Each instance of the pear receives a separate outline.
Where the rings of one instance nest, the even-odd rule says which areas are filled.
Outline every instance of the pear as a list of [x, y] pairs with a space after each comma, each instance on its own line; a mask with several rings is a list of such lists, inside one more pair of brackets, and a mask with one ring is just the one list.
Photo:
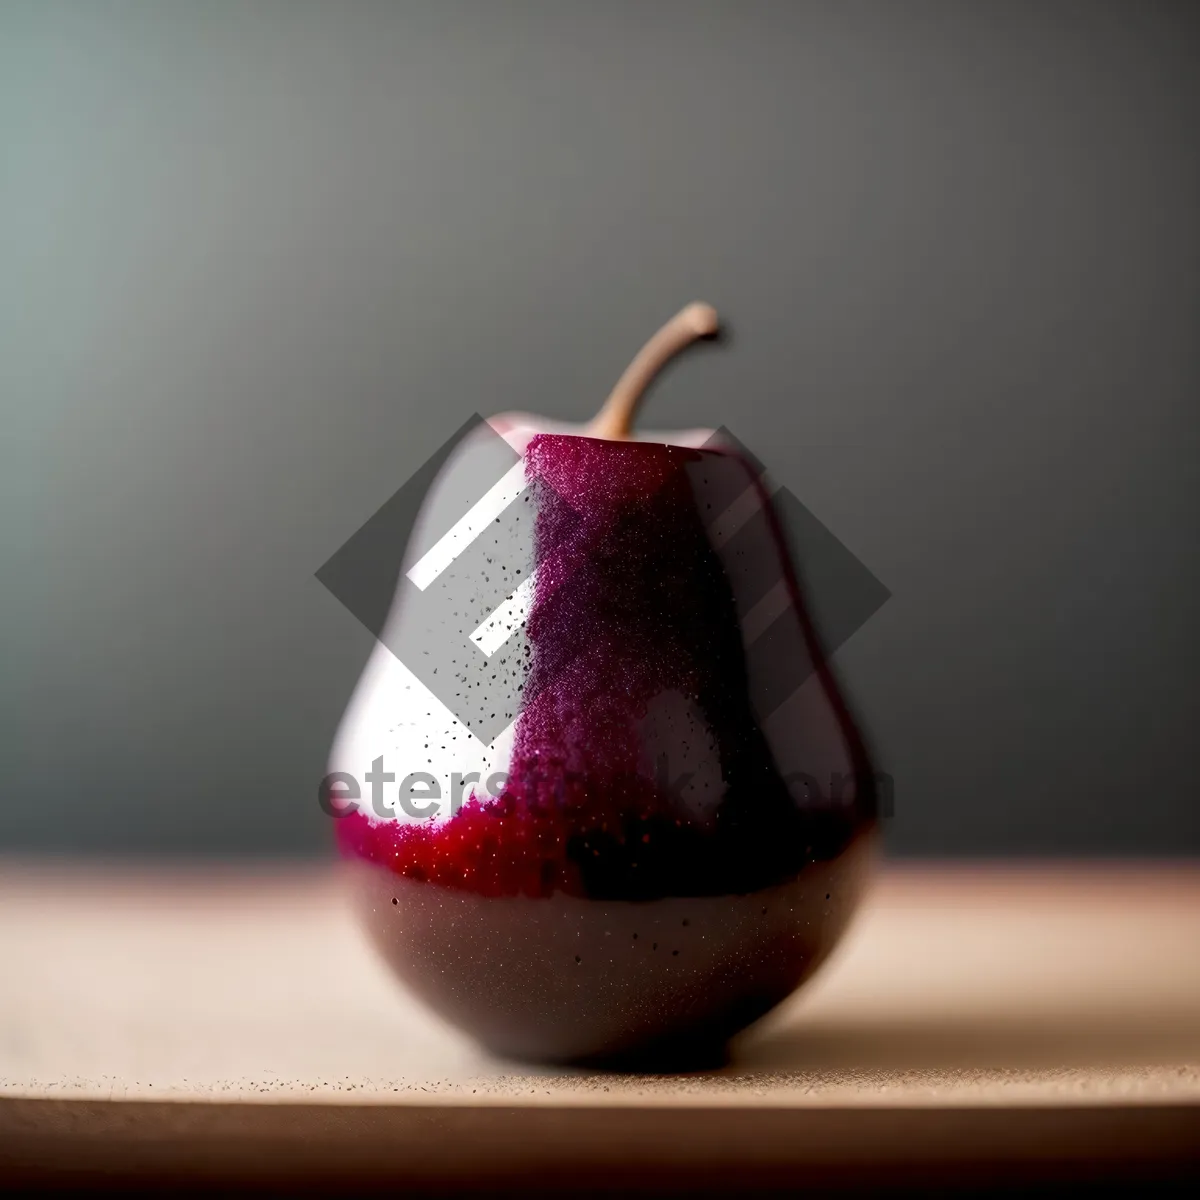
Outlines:
[[671, 357], [719, 328], [711, 306], [692, 303], [649, 339], [590, 424], [574, 428], [523, 413], [503, 413], [467, 433], [430, 488], [383, 632], [340, 726], [330, 763], [356, 800], [334, 825], [370, 936], [401, 979], [449, 1021], [503, 1055], [552, 1061], [706, 1058], [794, 990], [825, 959], [853, 912], [869, 872], [876, 827], [874, 779], [865, 745], [823, 657], [762, 473], [750, 456], [711, 429], [636, 436], [633, 419], [648, 384]]

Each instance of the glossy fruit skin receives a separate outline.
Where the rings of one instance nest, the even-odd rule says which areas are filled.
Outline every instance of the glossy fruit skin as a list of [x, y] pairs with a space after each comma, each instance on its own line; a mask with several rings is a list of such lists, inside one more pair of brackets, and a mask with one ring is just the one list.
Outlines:
[[726, 452], [543, 434], [531, 440], [524, 456], [536, 518], [537, 585], [526, 631], [529, 652], [504, 792], [496, 799], [473, 799], [445, 822], [403, 826], [353, 817], [337, 826], [359, 907], [372, 939], [402, 980], [446, 1018], [501, 1055], [547, 1061], [699, 1060], [791, 993], [827, 957], [857, 904], [869, 873], [876, 821], [875, 779], [863, 742], [821, 652], [769, 496], [746, 461]]
[[582, 899], [561, 894], [547, 898], [495, 897], [403, 879], [376, 865], [357, 863], [350, 867], [354, 901], [373, 943], [401, 980], [437, 1013], [498, 1055], [524, 1061], [682, 1068], [718, 1061], [727, 1040], [786, 998], [814, 972], [838, 942], [869, 880], [875, 838], [865, 832], [832, 861], [813, 863], [788, 882], [747, 894], [670, 898], [639, 902]]

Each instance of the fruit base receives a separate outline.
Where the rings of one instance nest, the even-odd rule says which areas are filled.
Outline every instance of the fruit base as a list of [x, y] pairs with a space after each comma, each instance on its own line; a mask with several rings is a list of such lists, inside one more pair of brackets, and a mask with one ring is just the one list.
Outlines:
[[746, 894], [672, 897], [646, 901], [596, 900], [560, 893], [544, 897], [486, 895], [401, 876], [381, 865], [355, 859], [346, 864], [355, 903], [373, 942], [401, 980], [439, 1015], [499, 1055], [516, 1059], [564, 1063], [588, 1062], [661, 1069], [703, 1065], [719, 1055], [729, 1038], [782, 1001], [812, 974], [835, 945], [862, 895], [874, 855], [875, 835], [868, 831], [853, 839], [835, 859], [810, 863], [789, 881]]

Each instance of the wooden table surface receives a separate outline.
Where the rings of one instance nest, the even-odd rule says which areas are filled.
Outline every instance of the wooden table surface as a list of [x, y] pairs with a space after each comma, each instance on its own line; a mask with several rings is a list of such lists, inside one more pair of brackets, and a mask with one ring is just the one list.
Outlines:
[[466, 1187], [486, 1179], [497, 1186], [779, 1187], [806, 1184], [1148, 1177], [1175, 1181], [1200, 1169], [1200, 868], [1193, 866], [890, 867], [884, 870], [841, 948], [812, 983], [735, 1043], [727, 1068], [688, 1075], [644, 1076], [534, 1068], [490, 1059], [407, 996], [380, 965], [347, 910], [336, 870], [316, 868], [107, 868], [7, 863], [0, 868], [0, 1181], [186, 1180], [253, 1185]]

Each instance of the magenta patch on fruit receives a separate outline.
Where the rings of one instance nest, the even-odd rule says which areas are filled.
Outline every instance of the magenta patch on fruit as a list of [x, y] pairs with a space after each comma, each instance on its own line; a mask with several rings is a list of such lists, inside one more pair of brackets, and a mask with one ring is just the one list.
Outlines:
[[526, 630], [531, 651], [507, 785], [497, 799], [472, 797], [451, 818], [420, 823], [379, 822], [354, 813], [336, 822], [342, 851], [378, 863], [405, 877], [492, 896], [568, 894], [631, 899], [758, 890], [795, 873], [811, 855], [840, 850], [850, 829], [798, 809], [781, 779], [750, 703], [738, 608], [687, 468], [716, 452], [543, 433], [530, 441], [525, 467], [536, 509], [534, 595]]

